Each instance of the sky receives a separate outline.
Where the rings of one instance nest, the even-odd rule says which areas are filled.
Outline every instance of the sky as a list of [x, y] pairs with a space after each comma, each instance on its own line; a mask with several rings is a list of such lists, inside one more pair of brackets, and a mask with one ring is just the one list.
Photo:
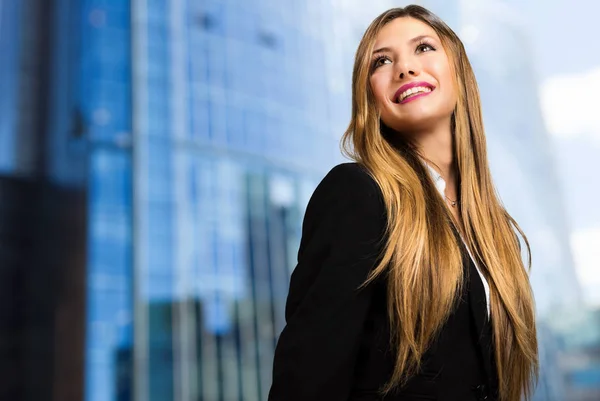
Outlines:
[[578, 276], [586, 301], [590, 304], [600, 308], [600, 115], [600, 101], [597, 96], [600, 91], [600, 17], [600, 3], [596, 0], [571, 0], [528, 1], [504, 0], [520, 13], [527, 24], [533, 46], [535, 66], [539, 79], [539, 97], [547, 129], [555, 149], [556, 164], [571, 231], [571, 247]]
[[600, 3], [596, 0], [535, 0], [531, 1], [515, 0], [504, 0], [522, 15], [530, 28], [530, 34], [535, 46], [535, 57], [537, 61], [537, 70], [543, 79], [566, 74], [578, 74], [600, 66], [600, 55], [598, 41], [600, 37]]

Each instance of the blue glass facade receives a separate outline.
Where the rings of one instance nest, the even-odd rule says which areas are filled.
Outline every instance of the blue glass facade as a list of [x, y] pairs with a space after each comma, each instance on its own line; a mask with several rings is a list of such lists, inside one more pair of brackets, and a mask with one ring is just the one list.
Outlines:
[[87, 188], [88, 174], [88, 122], [86, 118], [91, 117], [82, 108], [89, 94], [82, 85], [86, 82], [81, 69], [81, 61], [85, 52], [83, 35], [74, 35], [74, 32], [80, 32], [83, 6], [78, 0], [54, 0], [55, 11], [52, 32], [52, 63], [48, 66], [52, 71], [52, 78], [49, 90], [53, 95], [53, 101], [48, 104], [48, 129], [52, 140], [46, 144], [46, 152], [48, 156], [47, 168], [51, 179], [59, 185], [65, 187], [83, 189]]
[[133, 245], [132, 232], [133, 220], [132, 207], [131, 92], [131, 24], [130, 5], [124, 1], [87, 0], [80, 3], [80, 15], [76, 17], [81, 38], [76, 97], [78, 110], [85, 125], [88, 155], [88, 247], [86, 341], [85, 354], [85, 401], [131, 400], [133, 359], [133, 282], [132, 277]]
[[[137, 387], [142, 399], [170, 400], [181, 399], [265, 399], [270, 383], [272, 357], [277, 336], [284, 324], [283, 310], [291, 268], [299, 240], [301, 210], [323, 170], [333, 162], [337, 139], [330, 134], [331, 121], [326, 104], [329, 94], [325, 80], [325, 43], [297, 26], [292, 19], [308, 12], [300, 1], [291, 9], [282, 4], [222, 2], [133, 2], [134, 78], [134, 179], [135, 237], [137, 289], [136, 338], [141, 363], [136, 368]], [[304, 69], [302, 60], [309, 56], [315, 59], [315, 69]], [[325, 2], [312, 11], [316, 16], [328, 11], [330, 6]]]
[[18, 22], [20, 15], [20, 1], [6, 1], [1, 4], [0, 23], [0, 58], [0, 93], [4, 94], [0, 98], [0, 170], [4, 173], [11, 173], [15, 170], [16, 146], [16, 125], [18, 96], [17, 85], [18, 62], [20, 35]]

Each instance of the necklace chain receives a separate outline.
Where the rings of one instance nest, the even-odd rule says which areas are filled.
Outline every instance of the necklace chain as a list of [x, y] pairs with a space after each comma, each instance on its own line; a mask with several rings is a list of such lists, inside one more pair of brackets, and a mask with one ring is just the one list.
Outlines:
[[[444, 198], [448, 201], [449, 201], [452, 207], [456, 207], [457, 203], [457, 200], [454, 200], [450, 199], [444, 192]], [[447, 182], [444, 177], [443, 177], [441, 173], [438, 173], [441, 178], [442, 179], [446, 182]], [[429, 163], [426, 161], [425, 163], [429, 166]]]
[[444, 196], [450, 203], [452, 207], [455, 207], [457, 203], [457, 201], [456, 200], [452, 200], [444, 194]]

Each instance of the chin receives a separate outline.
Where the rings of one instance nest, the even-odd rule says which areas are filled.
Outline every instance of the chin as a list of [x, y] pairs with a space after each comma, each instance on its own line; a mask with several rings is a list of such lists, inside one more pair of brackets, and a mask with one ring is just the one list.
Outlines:
[[420, 131], [434, 128], [443, 121], [450, 120], [453, 110], [447, 111], [437, 107], [419, 107], [414, 107], [410, 109], [403, 110], [402, 113], [398, 113], [398, 110], [391, 110], [387, 117], [383, 121], [387, 126], [397, 131], [401, 132]]
[[384, 122], [387, 126], [399, 132], [404, 132], [419, 131], [432, 128], [440, 121], [441, 116], [419, 113], [415, 113], [414, 115], [408, 116], [404, 116], [400, 118], [396, 118], [392, 120], [388, 123]]

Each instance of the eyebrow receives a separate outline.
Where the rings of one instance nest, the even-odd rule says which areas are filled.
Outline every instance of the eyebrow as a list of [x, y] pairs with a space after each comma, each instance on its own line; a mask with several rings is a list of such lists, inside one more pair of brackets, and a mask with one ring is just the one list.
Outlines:
[[[433, 39], [431, 40], [435, 39], [429, 35], [419, 35], [409, 40], [409, 43], [412, 44], [420, 41], [426, 38]], [[383, 47], [373, 51], [373, 55], [374, 54], [385, 52], [390, 52], [393, 50], [389, 47]]]

